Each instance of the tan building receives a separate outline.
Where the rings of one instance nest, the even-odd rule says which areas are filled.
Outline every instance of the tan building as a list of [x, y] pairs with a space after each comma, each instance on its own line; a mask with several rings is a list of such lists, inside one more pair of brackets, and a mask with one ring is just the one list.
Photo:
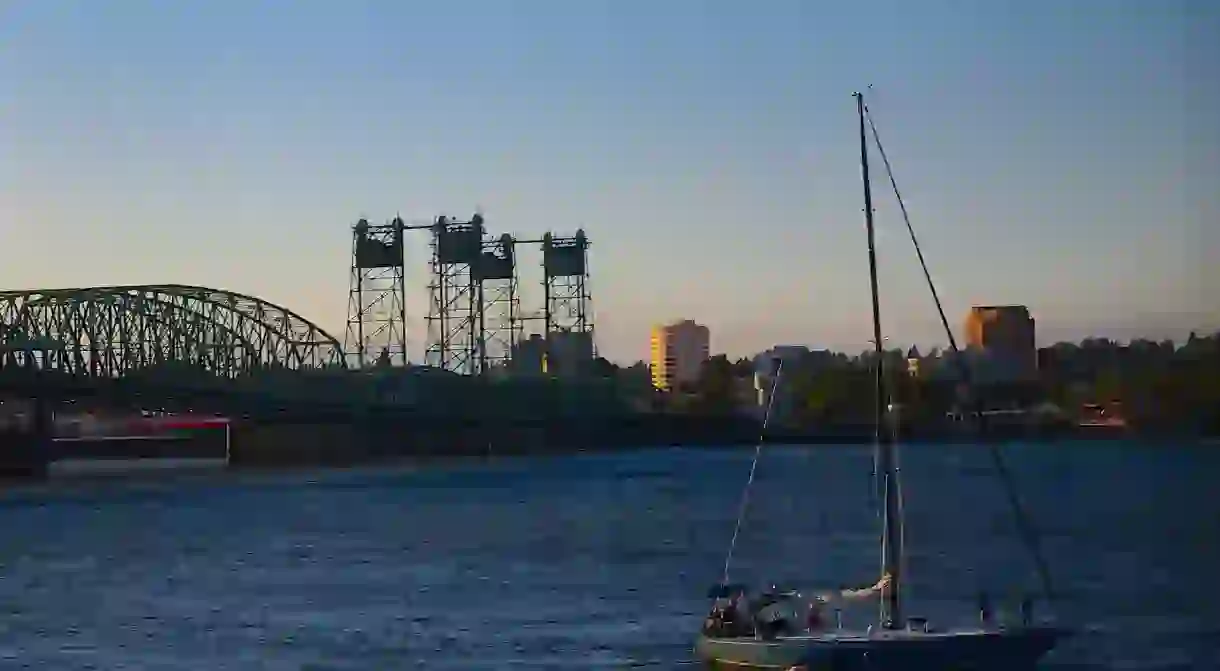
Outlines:
[[691, 384], [698, 380], [703, 363], [710, 357], [710, 333], [709, 329], [690, 320], [683, 320], [667, 325], [653, 327], [651, 337], [650, 361], [653, 384], [657, 389], [670, 390], [682, 385]]
[[965, 321], [966, 338], [968, 345], [984, 352], [991, 357], [997, 358], [1026, 374], [1037, 371], [1037, 350], [1035, 342], [1035, 321], [1025, 306], [1015, 305], [1000, 306], [978, 306], [972, 308]]

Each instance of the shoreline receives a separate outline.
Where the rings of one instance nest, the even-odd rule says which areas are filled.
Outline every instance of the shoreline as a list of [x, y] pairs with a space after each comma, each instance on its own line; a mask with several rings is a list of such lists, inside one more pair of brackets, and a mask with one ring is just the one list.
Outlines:
[[[551, 457], [671, 448], [699, 450], [727, 450], [751, 448], [758, 443], [758, 436], [666, 435], [624, 443], [602, 434], [595, 443], [575, 443], [576, 435], [516, 435], [520, 442], [510, 443], [504, 434], [489, 443], [481, 430], [463, 435], [452, 435], [447, 431], [428, 435], [418, 431], [407, 441], [402, 434], [371, 432], [365, 427], [295, 424], [238, 427], [232, 435], [214, 430], [187, 436], [137, 437], [114, 439], [79, 439], [55, 442], [51, 458], [39, 468], [24, 469], [29, 459], [0, 469], [0, 489], [9, 484], [48, 482], [85, 482], [121, 478], [231, 474], [279, 474], [315, 470], [361, 470], [408, 471], [438, 466], [451, 467], [531, 457]], [[1077, 445], [1112, 443], [1128, 445], [1202, 447], [1220, 446], [1220, 437], [1178, 434], [1095, 431], [1072, 431], [1038, 435], [994, 435], [985, 440], [959, 434], [911, 436], [900, 439], [900, 444], [914, 446], [948, 446], [978, 444], [1058, 444], [1068, 448]], [[771, 434], [762, 441], [768, 446], [821, 448], [856, 447], [872, 444], [873, 435], [859, 431]], [[28, 451], [17, 451], [28, 458]]]

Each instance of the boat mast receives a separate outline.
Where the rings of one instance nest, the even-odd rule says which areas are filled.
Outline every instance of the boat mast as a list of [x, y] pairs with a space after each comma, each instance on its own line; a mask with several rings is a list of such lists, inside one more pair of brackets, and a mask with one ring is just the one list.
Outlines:
[[878, 468], [881, 474], [884, 501], [882, 543], [882, 573], [891, 576], [892, 582], [882, 600], [881, 621], [884, 626], [897, 626], [902, 622], [900, 598], [901, 521], [897, 499], [898, 494], [894, 461], [894, 447], [888, 427], [889, 396], [885, 382], [883, 341], [880, 317], [880, 308], [871, 187], [869, 177], [868, 154], [864, 103], [862, 92], [855, 93], [859, 119], [860, 155], [869, 264], [875, 359], [875, 438], [878, 454]]

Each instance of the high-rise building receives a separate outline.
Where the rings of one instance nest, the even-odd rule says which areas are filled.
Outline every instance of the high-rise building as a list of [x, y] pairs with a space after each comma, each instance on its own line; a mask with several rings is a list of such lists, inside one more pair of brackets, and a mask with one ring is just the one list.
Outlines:
[[1037, 370], [1037, 350], [1035, 342], [1035, 321], [1025, 306], [1017, 305], [979, 306], [972, 308], [965, 321], [966, 338], [968, 345], [983, 352], [997, 364], [1003, 364], [1004, 368], [1010, 369], [1018, 376], [1032, 375]]
[[671, 390], [680, 386], [695, 383], [699, 378], [703, 363], [709, 358], [710, 336], [709, 329], [690, 320], [683, 320], [671, 324], [653, 327], [651, 338], [651, 349], [650, 360], [653, 383], [656, 388], [664, 390]]

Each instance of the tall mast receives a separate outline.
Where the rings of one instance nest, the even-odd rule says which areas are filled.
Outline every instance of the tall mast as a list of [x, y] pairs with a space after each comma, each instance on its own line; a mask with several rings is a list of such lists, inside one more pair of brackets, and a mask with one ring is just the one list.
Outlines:
[[863, 93], [855, 92], [859, 119], [860, 155], [869, 264], [875, 359], [875, 438], [878, 454], [878, 467], [881, 476], [884, 501], [882, 543], [882, 572], [891, 576], [892, 582], [882, 601], [881, 618], [883, 625], [897, 626], [902, 622], [900, 596], [901, 521], [897, 501], [898, 492], [894, 464], [894, 446], [887, 426], [889, 399], [885, 382], [883, 340], [882, 335], [871, 187], [869, 176], [868, 154]]

